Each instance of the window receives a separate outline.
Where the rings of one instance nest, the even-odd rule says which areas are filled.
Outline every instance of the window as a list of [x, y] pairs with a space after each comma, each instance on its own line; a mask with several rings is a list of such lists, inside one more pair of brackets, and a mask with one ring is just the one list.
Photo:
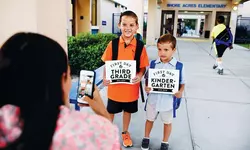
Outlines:
[[92, 0], [92, 7], [91, 11], [92, 9], [92, 14], [91, 18], [92, 22], [92, 26], [97, 26], [97, 0]]

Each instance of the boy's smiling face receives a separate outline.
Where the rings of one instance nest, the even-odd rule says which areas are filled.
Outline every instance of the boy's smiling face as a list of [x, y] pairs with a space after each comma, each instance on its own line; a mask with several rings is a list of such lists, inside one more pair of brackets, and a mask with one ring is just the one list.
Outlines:
[[165, 42], [163, 43], [158, 43], [157, 45], [158, 51], [158, 55], [163, 63], [165, 63], [169, 62], [172, 58], [172, 57], [176, 50], [176, 48], [173, 48], [173, 46], [171, 42]]
[[124, 16], [121, 18], [121, 22], [122, 23], [118, 24], [119, 29], [121, 29], [122, 35], [125, 38], [132, 38], [138, 29], [138, 24], [136, 24], [136, 19], [130, 16]]

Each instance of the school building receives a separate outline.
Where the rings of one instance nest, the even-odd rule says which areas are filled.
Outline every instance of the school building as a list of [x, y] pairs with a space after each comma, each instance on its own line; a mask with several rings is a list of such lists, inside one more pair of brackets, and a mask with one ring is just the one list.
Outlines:
[[71, 32], [69, 27], [69, 33], [67, 34], [71, 34], [74, 35], [81, 32], [90, 32], [97, 33], [95, 32], [110, 33], [115, 33], [119, 32], [117, 25], [119, 20], [120, 13], [127, 10], [131, 10], [135, 12], [138, 16], [140, 28], [141, 31], [143, 28], [143, 21], [144, 5], [144, 1], [142, 0], [72, 0], [71, 6], [72, 12], [72, 18], [68, 19], [70, 20], [70, 24], [72, 24], [72, 30]]
[[155, 40], [159, 35], [164, 33], [169, 32], [176, 36], [179, 28], [178, 24], [182, 21], [184, 16], [197, 16], [196, 23], [196, 31], [200, 30], [204, 31], [200, 38], [209, 38], [211, 30], [215, 25], [217, 16], [222, 15], [225, 17], [225, 24], [231, 27], [232, 33], [235, 34], [237, 17], [238, 15], [238, 5], [246, 1], [234, 0], [165, 0], [158, 4], [153, 1], [149, 0], [148, 7], [149, 5], [148, 12], [148, 29], [156, 29], [154, 30], [147, 30], [147, 44], [153, 44]]
[[[199, 37], [200, 38], [208, 38], [211, 32], [211, 30], [215, 25], [217, 16], [222, 15], [226, 17], [226, 25], [230, 26], [233, 34], [235, 34], [237, 21], [237, 17], [239, 16], [239, 9], [243, 9], [242, 4], [248, 0], [52, 0], [0, 0], [0, 20], [1, 24], [0, 29], [0, 45], [12, 34], [19, 31], [29, 31], [41, 33], [57, 40], [63, 47], [67, 48], [67, 36], [71, 35], [75, 35], [82, 32], [92, 32], [93, 34], [97, 32], [108, 33], [118, 33], [120, 32], [117, 26], [120, 13], [126, 10], [132, 10], [138, 15], [139, 21], [139, 32], [145, 36], [148, 45], [152, 45], [155, 44], [155, 40], [162, 34], [169, 32], [176, 36], [180, 36], [182, 33], [191, 34]], [[244, 15], [249, 14], [250, 10], [245, 8]], [[191, 24], [191, 27], [187, 27], [187, 24]]]
[[[234, 36], [236, 30], [237, 18], [239, 15], [239, 8], [243, 9], [242, 4], [247, 0], [83, 0], [74, 0], [72, 4], [73, 13], [71, 21], [72, 27], [68, 34], [72, 34], [74, 35], [81, 32], [90, 32], [94, 33], [98, 32], [107, 33], [119, 33], [119, 30], [117, 26], [120, 13], [127, 10], [132, 10], [138, 15], [139, 21], [139, 31], [142, 35], [146, 31], [145, 37], [148, 45], [154, 44], [156, 39], [162, 34], [169, 32], [178, 37], [181, 34], [186, 31], [186, 35], [193, 35], [188, 37], [209, 38], [212, 29], [216, 24], [216, 18], [222, 14], [225, 18], [225, 24], [230, 27]], [[190, 32], [185, 30], [187, 29], [187, 21], [193, 21], [194, 27]], [[250, 12], [250, 10], [245, 9], [244, 13]], [[147, 25], [145, 30], [145, 21]]]

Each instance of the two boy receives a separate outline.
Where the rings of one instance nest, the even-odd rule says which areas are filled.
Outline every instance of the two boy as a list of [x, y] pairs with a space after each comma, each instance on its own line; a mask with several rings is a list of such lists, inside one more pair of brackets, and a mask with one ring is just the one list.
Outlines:
[[[149, 64], [149, 62], [145, 47], [143, 46], [139, 61], [135, 62], [139, 64], [139, 69], [136, 76], [133, 80], [133, 85], [123, 84], [110, 84], [109, 85], [110, 81], [106, 80], [106, 72], [104, 67], [103, 81], [104, 85], [108, 86], [108, 102], [107, 109], [113, 121], [114, 115], [123, 111], [123, 127], [122, 138], [124, 147], [129, 147], [133, 145], [132, 140], [128, 131], [129, 126], [131, 117], [131, 113], [134, 113], [138, 111], [139, 84], [146, 70], [146, 68]], [[172, 107], [173, 105], [173, 95], [153, 94], [149, 94], [147, 108], [147, 119], [145, 127], [145, 136], [142, 141], [142, 149], [149, 149], [149, 136], [154, 122], [157, 116], [160, 115], [164, 124], [164, 135], [161, 147], [162, 150], [168, 150], [168, 139], [171, 132], [171, 125], [173, 117]], [[121, 30], [122, 34], [119, 38], [118, 49], [118, 55], [116, 60], [134, 60], [138, 42], [141, 42], [133, 37], [138, 28], [138, 19], [135, 13], [131, 11], [127, 11], [121, 14], [118, 26]], [[172, 35], [168, 34], [160, 37], [157, 43], [158, 50], [158, 54], [159, 58], [155, 62], [155, 68], [170, 69], [174, 69], [177, 61], [174, 57], [172, 57], [175, 51], [176, 39]], [[112, 40], [108, 45], [102, 57], [102, 61], [115, 60], [112, 57]], [[182, 74], [180, 89], [175, 95], [178, 98], [180, 98], [184, 89], [184, 77]], [[145, 87], [146, 92], [149, 93], [150, 89], [151, 88]]]

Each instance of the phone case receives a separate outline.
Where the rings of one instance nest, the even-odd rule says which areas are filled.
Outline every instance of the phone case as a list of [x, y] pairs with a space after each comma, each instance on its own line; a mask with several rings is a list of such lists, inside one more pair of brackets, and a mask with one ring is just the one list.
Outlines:
[[[95, 71], [83, 70], [81, 70], [78, 83], [78, 88], [77, 99], [78, 103], [81, 103], [86, 104], [88, 103], [84, 101], [81, 99], [85, 96], [87, 96], [91, 98], [91, 99], [93, 98], [93, 94], [95, 86], [95, 78], [96, 74]], [[88, 72], [90, 72], [94, 74], [92, 75], [88, 74]], [[83, 72], [87, 71], [86, 72], [86, 73]]]

